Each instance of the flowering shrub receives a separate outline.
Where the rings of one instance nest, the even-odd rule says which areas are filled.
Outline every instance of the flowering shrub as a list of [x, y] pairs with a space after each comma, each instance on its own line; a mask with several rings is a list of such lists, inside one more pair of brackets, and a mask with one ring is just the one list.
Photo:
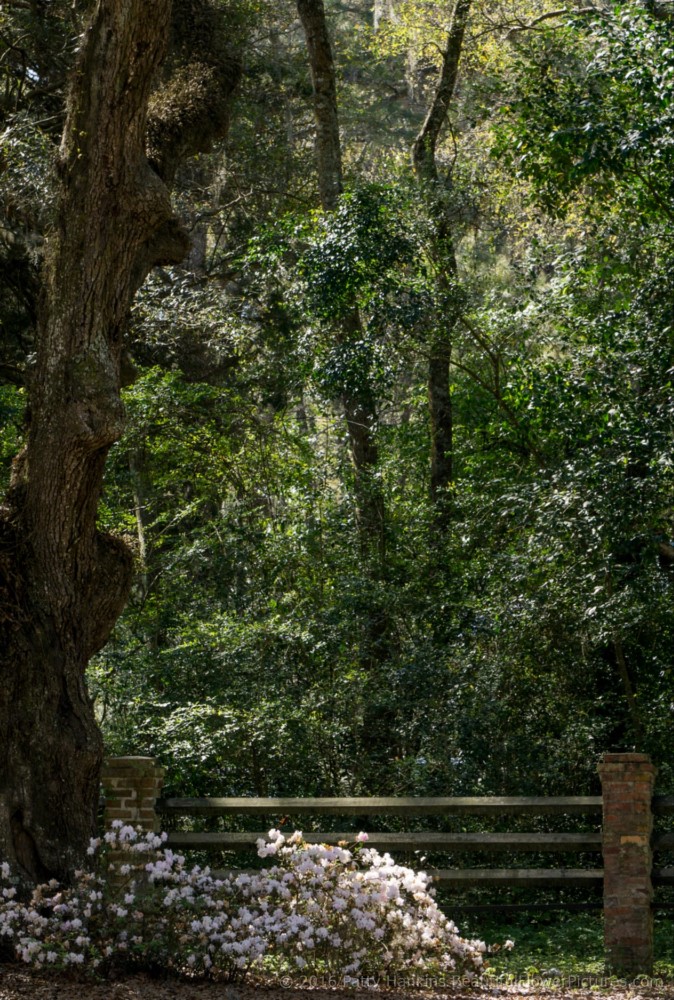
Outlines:
[[480, 972], [485, 944], [464, 939], [436, 905], [426, 875], [395, 864], [388, 854], [381, 855], [365, 846], [366, 835], [360, 834], [354, 847], [305, 844], [299, 832], [287, 839], [277, 830], [270, 831], [268, 840], [258, 840], [258, 855], [273, 859], [273, 865], [253, 874], [241, 873], [215, 879], [208, 868], [186, 868], [184, 858], [164, 846], [166, 835], [142, 834], [116, 821], [103, 839], [92, 840], [89, 850], [95, 871], [77, 873], [73, 887], [62, 888], [55, 882], [36, 887], [29, 902], [18, 901], [8, 864], [0, 868], [0, 939], [10, 940], [17, 956], [34, 967], [84, 968], [104, 973], [114, 966], [158, 967], [181, 972], [220, 973], [230, 978], [242, 977], [249, 969], [337, 974], [347, 980], [412, 970], [471, 975]]

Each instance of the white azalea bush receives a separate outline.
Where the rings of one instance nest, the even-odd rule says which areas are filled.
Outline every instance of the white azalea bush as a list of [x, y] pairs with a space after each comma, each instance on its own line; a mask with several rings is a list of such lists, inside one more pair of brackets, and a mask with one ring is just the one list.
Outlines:
[[145, 834], [116, 822], [104, 838], [91, 841], [92, 871], [78, 871], [73, 887], [61, 888], [55, 881], [35, 889], [29, 902], [18, 900], [8, 864], [0, 867], [0, 939], [22, 960], [33, 967], [80, 968], [105, 974], [113, 968], [130, 967], [241, 977], [251, 970], [337, 976], [346, 981], [406, 972], [477, 976], [481, 972], [484, 942], [463, 939], [435, 903], [427, 875], [395, 864], [390, 856], [366, 847], [364, 834], [353, 847], [306, 844], [298, 831], [287, 840], [279, 831], [270, 830], [268, 840], [258, 840], [258, 855], [273, 859], [272, 866], [253, 874], [236, 873], [216, 879], [208, 868], [186, 867], [184, 858], [165, 847], [166, 835]]

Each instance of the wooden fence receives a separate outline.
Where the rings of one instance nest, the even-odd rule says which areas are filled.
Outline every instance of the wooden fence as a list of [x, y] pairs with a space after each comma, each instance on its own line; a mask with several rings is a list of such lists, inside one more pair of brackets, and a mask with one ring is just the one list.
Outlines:
[[[423, 816], [461, 817], [476, 816], [494, 820], [507, 816], [582, 816], [597, 820], [598, 832], [522, 833], [368, 832], [368, 846], [397, 855], [420, 851], [451, 855], [469, 853], [595, 854], [603, 856], [602, 868], [425, 868], [438, 884], [450, 887], [588, 887], [602, 890], [607, 968], [624, 975], [649, 974], [653, 963], [652, 908], [654, 885], [674, 885], [674, 868], [653, 868], [653, 854], [674, 850], [674, 832], [652, 836], [654, 815], [674, 815], [674, 797], [653, 797], [655, 769], [645, 754], [606, 754], [599, 766], [603, 796], [555, 797], [395, 798], [159, 798], [164, 772], [151, 758], [119, 758], [108, 760], [104, 772], [107, 822], [115, 818], [153, 830], [175, 817], [264, 817], [267, 824], [302, 816], [357, 817], [365, 828], [367, 816], [391, 816], [408, 820]], [[170, 831], [167, 843], [173, 850], [251, 851], [267, 831], [239, 832]], [[331, 844], [354, 839], [354, 832], [305, 833], [306, 842]]]

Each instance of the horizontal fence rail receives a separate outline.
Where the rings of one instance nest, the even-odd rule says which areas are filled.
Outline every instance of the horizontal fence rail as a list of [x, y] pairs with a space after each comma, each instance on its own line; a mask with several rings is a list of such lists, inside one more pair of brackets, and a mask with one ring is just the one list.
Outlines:
[[295, 815], [306, 814], [348, 816], [384, 815], [407, 816], [441, 815], [454, 816], [472, 815], [476, 816], [585, 814], [601, 816], [602, 810], [602, 796], [554, 797], [486, 797], [437, 797], [389, 798], [384, 797], [324, 798], [177, 798], [158, 799], [155, 808], [160, 814], [206, 816], [241, 814], [250, 815]]
[[[399, 852], [434, 851], [439, 853], [468, 852], [570, 852], [601, 851], [601, 833], [440, 833], [430, 832], [408, 833], [376, 833], [368, 833], [367, 846], [380, 850], [394, 850]], [[202, 849], [206, 848], [237, 851], [254, 849], [258, 839], [266, 839], [266, 831], [253, 832], [169, 832], [167, 844], [171, 847]], [[318, 833], [303, 834], [303, 838], [307, 843], [316, 844], [324, 843], [332, 845], [353, 842], [355, 833]]]
[[[425, 866], [424, 870], [433, 884], [451, 888], [497, 888], [504, 887], [539, 888], [580, 887], [594, 889], [602, 889], [604, 870], [571, 869], [433, 869]], [[240, 875], [255, 876], [260, 870], [248, 869], [231, 868], [212, 872], [215, 878], [228, 878]], [[486, 910], [503, 909], [500, 903], [497, 908], [491, 904], [482, 908]], [[530, 908], [529, 904], [524, 904], [522, 908]], [[558, 908], [565, 908], [565, 903]]]
[[[480, 797], [422, 797], [280, 798], [240, 797], [165, 798], [156, 801], [156, 813], [165, 816], [244, 816], [289, 817], [302, 815], [357, 816], [386, 815], [402, 817], [437, 816], [482, 816], [571, 815], [602, 816], [602, 796], [518, 797]], [[602, 853], [602, 832], [570, 833], [453, 833], [424, 831], [395, 833], [372, 832], [368, 834], [367, 846], [380, 850], [401, 853], [430, 852], [439, 853]], [[432, 868], [426, 865], [426, 869], [435, 883], [448, 887], [581, 887], [600, 890], [604, 877], [604, 869], [477, 869]], [[258, 839], [266, 840], [267, 831], [169, 831], [167, 845], [172, 848], [239, 852], [255, 850]], [[355, 832], [319, 832], [303, 834], [306, 843], [332, 845], [354, 842]], [[653, 869], [653, 885], [674, 885], [674, 868]], [[674, 832], [653, 837], [652, 850], [657, 851], [674, 850]], [[653, 811], [663, 815], [674, 811], [674, 796], [653, 799]]]
[[604, 874], [603, 870], [574, 869], [438, 869], [429, 872], [435, 883], [456, 887], [463, 886], [471, 886], [494, 887], [498, 886], [543, 887], [602, 887]]

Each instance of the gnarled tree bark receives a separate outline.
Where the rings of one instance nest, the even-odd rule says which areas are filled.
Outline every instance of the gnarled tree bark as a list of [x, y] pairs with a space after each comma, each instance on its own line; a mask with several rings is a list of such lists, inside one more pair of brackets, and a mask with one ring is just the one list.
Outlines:
[[168, 188], [145, 156], [147, 113], [153, 82], [166, 51], [172, 0], [99, 0], [85, 32], [72, 81], [59, 160], [60, 194], [58, 222], [47, 249], [37, 329], [37, 363], [30, 387], [30, 420], [25, 447], [15, 463], [11, 485], [0, 518], [0, 734], [0, 855], [14, 864], [27, 880], [66, 878], [81, 861], [95, 827], [102, 745], [85, 681], [87, 660], [104, 644], [127, 599], [132, 577], [132, 557], [122, 542], [97, 530], [96, 521], [106, 455], [123, 430], [124, 417], [120, 394], [120, 366], [127, 315], [135, 291], [153, 265], [180, 262], [190, 243], [173, 214]]

